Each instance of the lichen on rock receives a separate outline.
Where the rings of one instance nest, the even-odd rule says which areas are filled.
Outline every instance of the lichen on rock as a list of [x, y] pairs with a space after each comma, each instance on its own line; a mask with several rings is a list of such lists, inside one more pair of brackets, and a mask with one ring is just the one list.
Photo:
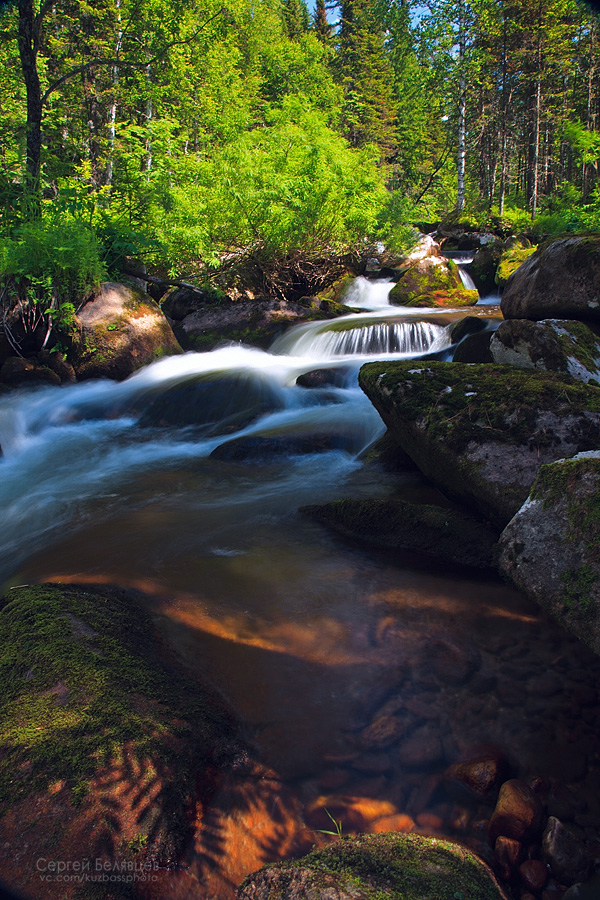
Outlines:
[[549, 319], [536, 322], [525, 319], [508, 319], [501, 323], [490, 342], [490, 352], [494, 362], [534, 369], [560, 372], [583, 382], [600, 385], [600, 340], [591, 328], [581, 321]]

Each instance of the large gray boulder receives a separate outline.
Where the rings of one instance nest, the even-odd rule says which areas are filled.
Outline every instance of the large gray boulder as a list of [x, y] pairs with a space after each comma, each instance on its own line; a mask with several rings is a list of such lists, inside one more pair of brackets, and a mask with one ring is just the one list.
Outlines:
[[359, 383], [379, 412], [397, 442], [428, 478], [447, 494], [468, 504], [500, 527], [504, 527], [525, 501], [541, 464], [600, 447], [600, 390], [554, 373], [520, 369], [512, 366], [413, 361], [369, 363], [360, 370]]
[[600, 322], [600, 236], [574, 236], [554, 241], [539, 249], [522, 264], [509, 278], [501, 302], [501, 308], [505, 318], [526, 318], [536, 320], [551, 318], [577, 319]]
[[577, 380], [600, 385], [600, 339], [585, 323], [572, 320], [561, 320], [551, 319], [535, 322], [525, 319], [511, 319], [503, 321], [491, 339], [490, 350], [492, 360], [497, 363], [514, 365], [525, 368], [560, 372], [571, 376]]
[[336, 842], [301, 859], [268, 865], [245, 879], [238, 893], [238, 900], [318, 900], [377, 900], [382, 897], [400, 900], [454, 900], [458, 898], [476, 898], [480, 900], [502, 900], [505, 896], [490, 870], [481, 859], [466, 847], [446, 840], [414, 834], [387, 833], [376, 835], [366, 835]]
[[501, 534], [499, 565], [501, 572], [532, 599], [596, 652], [600, 654], [600, 558], [598, 551], [600, 540], [600, 450], [592, 454], [583, 454], [573, 459], [561, 460], [541, 467], [528, 499]]

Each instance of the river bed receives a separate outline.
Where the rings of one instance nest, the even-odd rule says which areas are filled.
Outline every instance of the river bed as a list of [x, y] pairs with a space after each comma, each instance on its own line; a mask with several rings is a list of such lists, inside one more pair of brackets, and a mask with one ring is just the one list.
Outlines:
[[[472, 842], [485, 854], [485, 822], [492, 809], [449, 792], [442, 776], [449, 764], [483, 746], [505, 756], [515, 777], [549, 779], [582, 828], [595, 829], [598, 818], [600, 721], [596, 704], [600, 661], [502, 580], [412, 554], [369, 551], [338, 538], [301, 514], [302, 506], [348, 496], [398, 497], [416, 502], [446, 502], [416, 471], [390, 473], [365, 460], [365, 451], [384, 431], [380, 418], [355, 383], [359, 367], [366, 359], [409, 358], [450, 348], [447, 324], [435, 324], [436, 313], [386, 307], [381, 288], [375, 300], [362, 283], [364, 314], [292, 330], [267, 353], [237, 346], [164, 360], [121, 383], [98, 382], [12, 394], [0, 400], [0, 441], [2, 445], [0, 572], [6, 585], [48, 580], [116, 583], [143, 591], [159, 628], [190, 670], [213, 683], [242, 720], [255, 760], [221, 785], [200, 815], [185, 871], [169, 875], [169, 897], [231, 898], [242, 876], [264, 862], [302, 851], [329, 838], [323, 831], [377, 831], [391, 828], [448, 834]], [[221, 454], [223, 446], [238, 438], [284, 439], [336, 436], [320, 453]], [[186, 392], [198, 386], [216, 411], [198, 428], [185, 421]], [[335, 369], [336, 383], [309, 389], [294, 385], [297, 375], [315, 369]], [[375, 724], [388, 717], [402, 723], [392, 741]], [[468, 314], [495, 315], [489, 302]], [[236, 399], [223, 420], [223, 396]], [[183, 407], [181, 424], [165, 421]]]

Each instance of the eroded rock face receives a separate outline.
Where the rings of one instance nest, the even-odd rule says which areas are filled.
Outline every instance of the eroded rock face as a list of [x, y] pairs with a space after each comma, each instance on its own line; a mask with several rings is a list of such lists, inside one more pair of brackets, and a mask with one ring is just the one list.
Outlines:
[[560, 461], [542, 467], [527, 500], [501, 535], [499, 565], [502, 573], [596, 652], [600, 654], [600, 560], [597, 553], [600, 534], [600, 451], [591, 456]]
[[448, 841], [414, 834], [386, 833], [359, 837], [337, 842], [321, 850], [315, 851], [298, 861], [289, 861], [267, 866], [246, 878], [238, 893], [238, 900], [307, 900], [315, 898], [331, 898], [337, 900], [373, 900], [382, 896], [402, 897], [406, 900], [452, 900], [458, 896], [476, 897], [480, 900], [498, 900], [504, 896], [488, 867], [467, 848]]
[[525, 318], [535, 320], [557, 318], [600, 321], [600, 237], [590, 236], [575, 236], [557, 240], [538, 250], [523, 263], [508, 280], [501, 302], [501, 309], [506, 319]]
[[457, 265], [437, 256], [428, 256], [411, 264], [406, 271], [403, 271], [399, 280], [389, 293], [389, 302], [397, 305], [419, 307], [457, 307], [475, 305], [479, 298], [478, 291], [464, 288]]
[[470, 505], [497, 525], [504, 527], [526, 500], [540, 465], [600, 446], [600, 392], [552, 373], [523, 370], [514, 367], [435, 362], [403, 362], [370, 363], [361, 369], [359, 383], [377, 409], [397, 442], [411, 457], [427, 477], [448, 494]]
[[157, 304], [146, 293], [127, 285], [107, 282], [102, 284], [98, 293], [82, 307], [78, 315], [78, 322], [81, 329], [82, 339], [74, 369], [79, 379], [106, 377], [122, 380], [138, 369], [162, 357], [181, 353], [181, 349], [169, 324]]
[[535, 322], [525, 319], [510, 319], [501, 323], [489, 342], [492, 360], [497, 363], [514, 365], [524, 368], [561, 372], [586, 383], [592, 382], [600, 385], [600, 338], [585, 324], [579, 321], [550, 319]]

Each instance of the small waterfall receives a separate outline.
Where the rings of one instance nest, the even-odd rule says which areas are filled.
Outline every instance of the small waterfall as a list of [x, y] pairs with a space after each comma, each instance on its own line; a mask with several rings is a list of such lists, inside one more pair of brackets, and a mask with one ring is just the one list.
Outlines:
[[466, 289], [477, 290], [476, 286], [473, 280], [468, 272], [463, 266], [459, 266], [459, 272], [463, 285]]
[[348, 306], [361, 309], [370, 310], [375, 310], [390, 307], [388, 298], [390, 291], [394, 285], [393, 281], [385, 280], [378, 280], [370, 281], [362, 276], [358, 276], [343, 296], [343, 302]]
[[375, 324], [341, 330], [329, 330], [302, 336], [294, 349], [296, 353], [300, 352], [323, 359], [342, 357], [367, 356], [377, 356], [394, 354], [417, 355], [425, 353], [438, 345], [440, 349], [443, 345], [442, 339], [446, 328], [425, 322], [379, 322]]

